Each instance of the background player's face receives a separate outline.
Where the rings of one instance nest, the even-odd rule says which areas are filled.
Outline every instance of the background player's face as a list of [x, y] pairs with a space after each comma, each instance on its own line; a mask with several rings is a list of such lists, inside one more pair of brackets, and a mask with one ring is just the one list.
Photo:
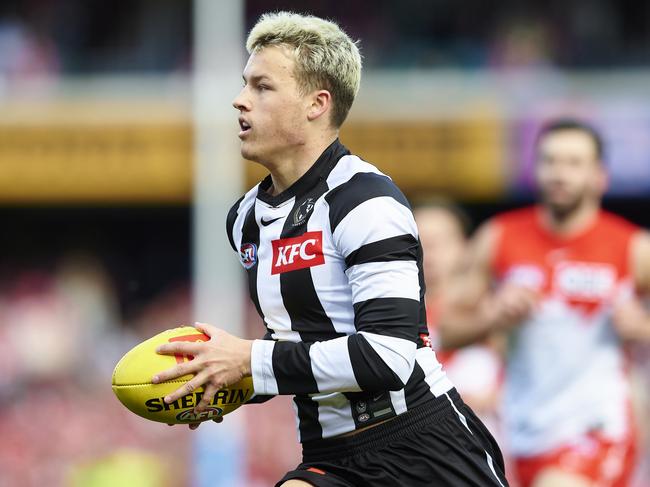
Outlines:
[[251, 54], [243, 73], [244, 86], [233, 102], [233, 106], [240, 111], [240, 127], [241, 153], [244, 158], [268, 165], [282, 160], [295, 148], [305, 144], [306, 114], [309, 104], [306, 96], [301, 95], [294, 73], [294, 61], [289, 50], [280, 46], [269, 46]]
[[457, 217], [450, 211], [442, 207], [423, 207], [415, 210], [414, 214], [418, 227], [419, 234], [424, 254], [424, 272], [426, 280], [430, 287], [437, 285], [450, 276], [459, 268], [463, 260], [466, 247], [462, 226]]
[[581, 130], [563, 130], [550, 133], [542, 137], [537, 147], [536, 178], [542, 202], [546, 206], [558, 216], [562, 217], [570, 214], [584, 204], [590, 202], [599, 202], [606, 187], [606, 176], [604, 168], [598, 157], [594, 142], [590, 136]]

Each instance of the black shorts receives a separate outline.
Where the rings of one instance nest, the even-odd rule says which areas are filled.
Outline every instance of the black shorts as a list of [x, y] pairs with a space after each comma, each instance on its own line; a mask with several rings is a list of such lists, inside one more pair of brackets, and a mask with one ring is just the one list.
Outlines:
[[441, 486], [448, 487], [489, 486], [506, 487], [503, 457], [493, 437], [469, 407], [462, 400], [456, 390], [452, 389], [446, 394], [415, 408], [387, 422], [352, 436], [321, 440], [303, 444], [303, 462], [294, 470], [286, 474], [275, 487], [290, 479], [300, 479], [319, 487], [404, 487]]

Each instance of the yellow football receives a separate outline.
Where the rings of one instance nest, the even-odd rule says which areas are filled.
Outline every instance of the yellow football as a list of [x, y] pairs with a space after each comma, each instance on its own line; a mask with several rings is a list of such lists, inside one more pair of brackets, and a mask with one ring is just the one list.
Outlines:
[[192, 393], [184, 396], [169, 405], [162, 399], [168, 394], [174, 391], [191, 379], [193, 375], [188, 375], [154, 385], [151, 380], [154, 375], [172, 367], [176, 364], [194, 359], [190, 356], [175, 355], [160, 355], [154, 350], [162, 344], [178, 341], [208, 341], [209, 337], [193, 327], [180, 327], [164, 331], [139, 344], [126, 353], [117, 364], [112, 375], [112, 389], [123, 405], [136, 414], [150, 420], [172, 424], [192, 423], [215, 419], [231, 412], [250, 399], [253, 393], [252, 379], [247, 377], [227, 388], [217, 391], [207, 410], [197, 414], [193, 412], [194, 407], [199, 403], [203, 394], [203, 388], [199, 388]]

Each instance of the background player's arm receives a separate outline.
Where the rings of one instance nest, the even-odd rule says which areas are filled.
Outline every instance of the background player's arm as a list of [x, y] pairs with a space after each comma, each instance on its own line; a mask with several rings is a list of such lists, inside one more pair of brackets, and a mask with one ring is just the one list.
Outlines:
[[492, 263], [500, 236], [501, 229], [495, 222], [488, 222], [479, 228], [470, 245], [467, 266], [457, 277], [443, 300], [439, 325], [440, 340], [443, 348], [458, 348], [484, 339], [496, 332], [506, 331], [519, 324], [533, 309], [537, 300], [536, 294], [525, 287], [513, 284], [504, 284], [494, 291], [491, 289], [492, 275]]
[[644, 231], [635, 236], [632, 244], [631, 263], [636, 289], [639, 295], [618, 304], [614, 310], [613, 321], [620, 338], [626, 341], [632, 341], [646, 343], [650, 343], [650, 314], [641, 299], [650, 297], [650, 233]]
[[479, 317], [489, 291], [490, 279], [490, 263], [496, 241], [498, 237], [498, 228], [489, 223], [481, 227], [470, 243], [466, 266], [456, 277], [444, 294], [440, 312], [440, 320], [438, 324], [439, 337], [443, 348], [455, 348], [467, 345], [484, 338], [491, 332], [491, 324], [486, 320]]

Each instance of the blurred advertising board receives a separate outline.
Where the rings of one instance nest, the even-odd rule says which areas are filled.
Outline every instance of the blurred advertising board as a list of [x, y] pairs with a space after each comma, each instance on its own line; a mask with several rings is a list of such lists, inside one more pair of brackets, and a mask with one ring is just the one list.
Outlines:
[[[43, 116], [35, 114], [27, 119], [0, 120], [0, 203], [29, 204], [56, 203], [190, 203], [192, 192], [192, 124], [184, 113], [139, 105], [110, 109], [111, 115], [101, 116], [108, 109], [101, 105], [84, 107], [57, 105], [59, 117], [49, 108]], [[435, 191], [466, 199], [489, 199], [499, 197], [505, 189], [501, 163], [504, 159], [503, 127], [496, 119], [477, 118], [445, 121], [349, 121], [342, 130], [341, 139], [354, 152], [376, 165], [390, 176], [407, 192]], [[267, 175], [262, 166], [243, 161], [232, 162], [244, 164], [248, 188]], [[233, 116], [233, 137], [236, 137], [236, 122]], [[135, 110], [140, 116], [129, 113]]]
[[188, 202], [191, 195], [191, 163], [192, 135], [189, 120], [181, 111], [162, 108], [158, 105], [136, 104], [126, 106], [112, 103], [81, 104], [77, 103], [59, 103], [39, 106], [27, 105], [5, 110], [0, 120], [0, 203], [29, 204], [53, 203]]
[[[535, 137], [542, 123], [555, 117], [574, 116], [590, 121], [603, 133], [606, 145], [606, 158], [611, 180], [610, 194], [619, 197], [650, 196], [650, 105], [610, 95], [599, 97], [550, 97], [519, 104], [516, 109], [502, 112], [482, 109], [453, 114], [406, 117], [374, 116], [353, 117], [342, 127], [341, 140], [354, 153], [375, 164], [393, 179], [408, 194], [439, 193], [464, 201], [491, 201], [529, 195], [533, 190], [533, 151]], [[0, 204], [163, 204], [168, 203], [189, 204], [192, 198], [193, 142], [192, 122], [187, 104], [165, 106], [164, 102], [119, 104], [105, 102], [65, 103], [4, 109], [0, 115]], [[246, 187], [252, 187], [268, 173], [259, 165], [237, 160], [232, 164], [242, 164], [246, 173]], [[233, 138], [238, 130], [233, 111]]]

